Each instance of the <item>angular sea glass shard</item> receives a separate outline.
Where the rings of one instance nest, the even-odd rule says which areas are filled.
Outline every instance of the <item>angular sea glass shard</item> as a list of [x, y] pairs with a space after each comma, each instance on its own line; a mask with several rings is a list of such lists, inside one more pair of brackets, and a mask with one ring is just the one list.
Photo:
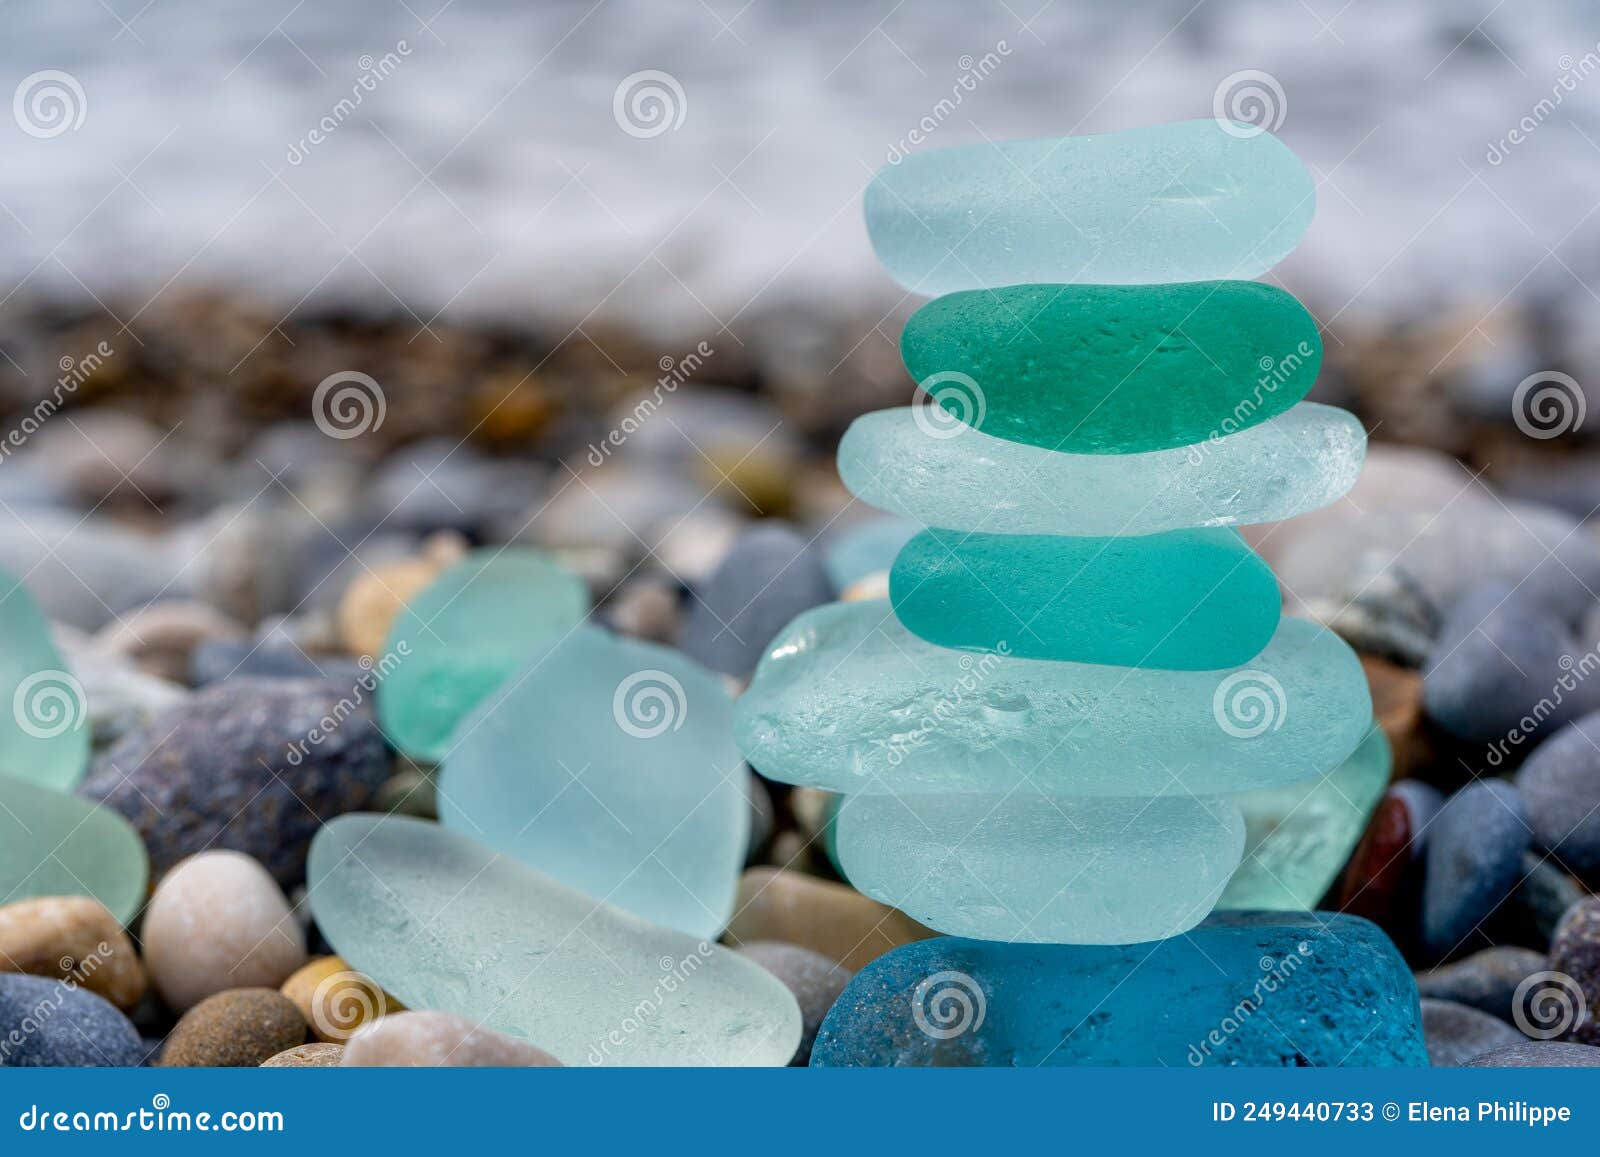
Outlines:
[[1372, 923], [1342, 913], [1218, 913], [1182, 937], [1123, 947], [1009, 944], [944, 937], [901, 946], [860, 970], [825, 1018], [810, 1059], [813, 1066], [1251, 1066], [1255, 1067], [1426, 1066], [1418, 996], [1410, 969], [1389, 939]]
[[38, 896], [88, 895], [100, 901], [122, 924], [128, 925], [145, 900], [148, 871], [147, 855], [137, 832], [117, 812], [103, 805], [21, 781], [0, 776], [0, 905]]
[[1254, 278], [1287, 256], [1309, 226], [1315, 209], [1315, 184], [1303, 163], [1276, 138], [1253, 127], [1213, 119], [1173, 123], [1085, 136], [978, 144], [912, 154], [878, 172], [864, 193], [867, 229], [878, 258], [901, 286], [928, 296], [1033, 282], [1124, 284]]
[[934, 526], [999, 534], [1142, 535], [1189, 527], [1256, 524], [1290, 518], [1333, 502], [1353, 487], [1365, 456], [1366, 434], [1356, 417], [1335, 407], [1303, 402], [1276, 418], [1237, 433], [1185, 447], [1122, 455], [1068, 454], [998, 438], [936, 416], [929, 421], [929, 407], [885, 409], [856, 418], [839, 445], [838, 468], [846, 487], [866, 504]]
[[1342, 760], [1365, 735], [1372, 715], [1367, 682], [1355, 653], [1331, 631], [1303, 620], [1284, 619], [1270, 644], [1246, 666], [1230, 671], [1159, 671], [1029, 659], [935, 647], [905, 630], [884, 600], [828, 604], [797, 617], [773, 643], [735, 709], [736, 735], [749, 761], [767, 778], [850, 793], [1006, 792], [1026, 781], [1057, 795], [1221, 794], [1302, 780]]
[[590, 608], [585, 584], [548, 554], [528, 548], [508, 547], [475, 551], [443, 573], [400, 613], [389, 633], [379, 668], [386, 671], [377, 691], [378, 718], [391, 744], [412, 758], [437, 761], [446, 753], [454, 727], [540, 644], [565, 633], [582, 620]]
[[1225, 797], [1090, 798], [1049, 796], [1026, 785], [1012, 794], [862, 795], [843, 797], [836, 822], [839, 853], [849, 879], [858, 889], [947, 934], [1008, 942], [1120, 944], [1161, 939], [1187, 931], [1208, 915], [1237, 864], [1244, 842], [1244, 823], [1235, 804]]
[[1243, 280], [1155, 285], [1024, 285], [944, 296], [924, 305], [907, 323], [900, 344], [906, 367], [935, 403], [962, 422], [995, 436], [1072, 453], [1130, 453], [1183, 446], [1248, 429], [1289, 409], [1307, 393], [1316, 377], [1323, 352], [1314, 319], [1292, 295], [1273, 286]]
[[451, 1011], [528, 1040], [570, 1065], [785, 1065], [800, 1041], [801, 1018], [793, 996], [774, 976], [730, 950], [650, 923], [593, 899], [439, 825], [400, 816], [347, 815], [330, 822], [313, 842], [308, 869], [310, 903], [319, 926], [342, 957], [411, 1008]]
[[1217, 904], [1220, 908], [1305, 910], [1314, 906], [1322, 899], [1357, 844], [1388, 783], [1391, 767], [1391, 750], [1382, 730], [1374, 724], [1358, 748], [1329, 772], [1297, 784], [1240, 793], [1234, 797], [1244, 816], [1246, 843], [1243, 858]]
[[480, 704], [461, 726], [439, 776], [440, 821], [566, 884], [649, 920], [696, 936], [717, 937], [730, 915], [748, 840], [749, 808], [740, 786], [746, 772], [732, 733], [733, 703], [721, 679], [673, 650], [583, 626], [539, 649]]
[[1138, 537], [1091, 538], [925, 530], [909, 540], [890, 571], [890, 598], [901, 624], [924, 640], [946, 647], [996, 650], [1003, 641], [1014, 656], [1123, 666], [1195, 670], [1224, 668], [1247, 662], [1268, 644], [1280, 620], [1281, 598], [1273, 572], [1231, 528], [1213, 528]]
[[0, 775], [68, 792], [83, 779], [90, 757], [91, 729], [86, 694], [54, 645], [48, 623], [24, 585], [13, 576], [0, 571], [0, 636], [6, 643], [0, 654]]

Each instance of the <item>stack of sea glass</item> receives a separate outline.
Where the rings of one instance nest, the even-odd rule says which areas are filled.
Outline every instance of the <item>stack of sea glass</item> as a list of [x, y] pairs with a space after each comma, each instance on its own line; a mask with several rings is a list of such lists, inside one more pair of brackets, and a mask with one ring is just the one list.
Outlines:
[[1311, 908], [1339, 868], [1389, 772], [1359, 660], [1338, 637], [1313, 623], [1283, 617], [1276, 579], [1234, 527], [1284, 519], [1338, 499], [1355, 481], [1366, 444], [1360, 424], [1343, 410], [1301, 401], [1317, 375], [1322, 350], [1314, 320], [1290, 293], [1255, 280], [1295, 246], [1313, 216], [1314, 188], [1305, 166], [1272, 135], [1210, 119], [1097, 136], [958, 148], [914, 156], [879, 173], [866, 192], [867, 225], [880, 259], [907, 290], [940, 295], [908, 320], [901, 346], [920, 404], [866, 415], [845, 436], [838, 455], [842, 479], [861, 500], [923, 524], [892, 560], [888, 600], [835, 603], [801, 615], [774, 643], [737, 710], [741, 743], [751, 763], [769, 777], [846, 794], [837, 814], [838, 859], [855, 886], [945, 933], [994, 940], [1117, 945], [1173, 936], [1198, 924], [1215, 906]]

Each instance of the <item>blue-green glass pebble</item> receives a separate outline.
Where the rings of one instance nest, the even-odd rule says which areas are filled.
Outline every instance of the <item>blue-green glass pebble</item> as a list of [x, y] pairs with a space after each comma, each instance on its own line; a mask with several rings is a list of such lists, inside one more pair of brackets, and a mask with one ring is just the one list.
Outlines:
[[99, 900], [123, 925], [129, 925], [145, 900], [148, 871], [147, 853], [136, 830], [112, 807], [0, 775], [0, 905], [34, 897], [84, 895]]
[[590, 610], [585, 583], [546, 553], [521, 547], [475, 550], [422, 591], [395, 619], [378, 662], [377, 700], [379, 720], [391, 744], [412, 758], [437, 762], [449, 750], [450, 736], [459, 722], [539, 645], [572, 630]]
[[1308, 169], [1277, 138], [1252, 126], [1210, 118], [1066, 138], [983, 143], [916, 153], [880, 170], [864, 193], [868, 233], [880, 261], [902, 287], [929, 296], [1032, 282], [1130, 284], [1255, 278], [1288, 255], [1308, 228], [1315, 209], [1315, 187]]
[[821, 1025], [810, 1062], [813, 1066], [881, 1066], [1336, 1067], [1427, 1067], [1418, 995], [1411, 971], [1391, 941], [1372, 923], [1343, 913], [1218, 913], [1182, 937], [1122, 947], [1012, 944], [947, 937], [894, 948], [858, 972]]
[[914, 634], [940, 646], [992, 650], [1004, 642], [1015, 656], [1124, 666], [1191, 670], [1216, 669], [1245, 663], [1266, 647], [1279, 623], [1282, 599], [1273, 573], [1233, 529], [1216, 528], [1175, 531], [1152, 536], [1093, 538], [926, 530], [913, 537], [898, 554], [890, 573], [890, 595], [897, 617]]
[[741, 787], [747, 772], [732, 732], [733, 703], [721, 679], [673, 649], [617, 636], [585, 625], [540, 648], [462, 723], [439, 775], [439, 811], [441, 822], [581, 891], [661, 925], [714, 940], [731, 911], [748, 844], [749, 808]]
[[51, 638], [49, 625], [28, 590], [15, 577], [0, 571], [0, 638], [6, 643], [0, 653], [0, 774], [60, 791], [69, 791], [81, 781], [89, 765], [91, 739], [89, 711], [84, 688], [69, 670]]

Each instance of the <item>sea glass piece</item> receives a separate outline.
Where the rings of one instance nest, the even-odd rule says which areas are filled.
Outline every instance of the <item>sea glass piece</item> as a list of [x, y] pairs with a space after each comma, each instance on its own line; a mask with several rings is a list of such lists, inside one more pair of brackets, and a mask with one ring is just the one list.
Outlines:
[[1146, 1066], [1360, 1067], [1427, 1066], [1418, 998], [1411, 971], [1391, 941], [1375, 925], [1344, 913], [1217, 913], [1183, 937], [1126, 946], [1028, 945], [943, 937], [905, 945], [879, 958], [858, 973], [826, 1016], [810, 1058], [812, 1066]]
[[378, 717], [391, 744], [412, 758], [437, 762], [447, 751], [455, 726], [540, 644], [567, 632], [585, 617], [590, 606], [584, 583], [547, 553], [527, 548], [508, 547], [475, 551], [443, 573], [400, 613], [389, 633], [379, 667], [386, 672], [377, 688]]
[[960, 791], [1002, 794], [1027, 781], [1058, 795], [1218, 794], [1294, 782], [1340, 762], [1361, 741], [1372, 717], [1369, 688], [1357, 657], [1335, 634], [1311, 622], [1285, 618], [1269, 645], [1244, 668], [1220, 671], [1169, 671], [1098, 666], [940, 648], [919, 639], [900, 624], [885, 601], [828, 604], [799, 616], [776, 638], [735, 710], [737, 737], [749, 761], [768, 778], [843, 792], [912, 793]]
[[1243, 813], [1246, 837], [1244, 856], [1217, 905], [1222, 908], [1302, 910], [1315, 907], [1330, 887], [1357, 844], [1388, 783], [1391, 769], [1391, 750], [1383, 731], [1374, 724], [1360, 745], [1346, 759], [1326, 773], [1297, 784], [1236, 794], [1234, 798]]
[[839, 443], [838, 468], [846, 487], [866, 504], [934, 526], [999, 534], [1142, 535], [1189, 527], [1257, 524], [1285, 519], [1332, 503], [1353, 487], [1365, 456], [1366, 433], [1354, 415], [1334, 407], [1304, 401], [1278, 417], [1239, 432], [1185, 447], [1123, 455], [1068, 454], [998, 438], [938, 417], [929, 421], [929, 407], [881, 410], [856, 419]]
[[145, 900], [148, 871], [147, 856], [138, 834], [124, 818], [109, 807], [23, 781], [0, 776], [0, 905], [39, 896], [87, 895], [101, 902], [122, 924], [128, 925]]
[[91, 739], [89, 712], [83, 685], [72, 675], [51, 638], [49, 625], [24, 585], [12, 575], [0, 571], [0, 636], [6, 643], [0, 654], [0, 775], [67, 792], [81, 781], [89, 765]]
[[849, 879], [858, 889], [949, 935], [1037, 943], [1121, 944], [1168, 938], [1193, 928], [1210, 912], [1235, 868], [1244, 844], [1244, 824], [1237, 807], [1226, 797], [1093, 798], [1048, 796], [1029, 785], [1010, 794], [858, 795], [844, 797], [837, 818], [838, 848]]
[[1302, 399], [1315, 381], [1323, 352], [1314, 319], [1290, 293], [1263, 283], [1235, 281], [1131, 286], [1024, 285], [944, 296], [926, 304], [908, 321], [900, 341], [905, 364], [934, 403], [967, 424], [998, 437], [1073, 453], [1130, 453], [1184, 446], [1249, 428], [1280, 414]]
[[1229, 667], [1249, 661], [1269, 643], [1280, 619], [1281, 597], [1273, 572], [1231, 528], [1174, 531], [1154, 536], [1101, 538], [990, 534], [942, 530], [925, 530], [906, 543], [890, 571], [890, 596], [897, 618], [914, 634], [940, 646], [993, 650], [1003, 641], [1014, 656], [1123, 666], [1196, 670]]
[[591, 898], [443, 826], [406, 817], [351, 814], [332, 820], [313, 841], [308, 870], [310, 904], [319, 927], [343, 958], [409, 1007], [452, 1012], [528, 1040], [568, 1065], [785, 1065], [802, 1035], [799, 1010], [788, 988], [753, 962], [701, 939], [655, 925]]
[[1315, 184], [1303, 163], [1275, 137], [1249, 125], [1206, 119], [1062, 138], [983, 143], [916, 153], [880, 170], [864, 192], [867, 230], [879, 260], [902, 287], [928, 296], [1034, 282], [1133, 284], [1257, 277], [1289, 254], [1309, 226], [1315, 209]]
[[749, 808], [740, 785], [746, 772], [732, 733], [733, 703], [721, 679], [669, 648], [610, 635], [597, 627], [583, 626], [540, 648], [466, 719], [438, 777], [440, 821], [568, 885], [652, 921], [696, 936], [717, 937], [730, 915], [748, 841]]

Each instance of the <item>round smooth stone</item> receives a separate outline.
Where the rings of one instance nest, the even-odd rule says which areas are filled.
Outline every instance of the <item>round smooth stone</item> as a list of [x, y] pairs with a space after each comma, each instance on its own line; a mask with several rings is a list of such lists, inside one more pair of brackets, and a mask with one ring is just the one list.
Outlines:
[[130, 923], [145, 899], [149, 866], [139, 834], [115, 811], [80, 798], [0, 776], [0, 902], [9, 903], [32, 897], [88, 895], [102, 903], [123, 927]]
[[276, 1054], [261, 1063], [260, 1067], [289, 1068], [305, 1068], [336, 1067], [340, 1065], [345, 1046], [338, 1044], [318, 1042], [310, 1044], [299, 1045]]
[[562, 1062], [528, 1042], [488, 1028], [451, 1013], [435, 1011], [409, 1011], [388, 1015], [357, 1033], [346, 1045], [339, 1063], [343, 1067], [559, 1067]]
[[[1554, 1001], [1541, 1002], [1536, 995], [1526, 1010], [1540, 1029], [1561, 1028], [1565, 1037], [1585, 1044], [1600, 1045], [1600, 957], [1600, 897], [1586, 896], [1571, 907], [1561, 920], [1550, 945], [1549, 968], [1566, 979], [1549, 992]], [[1553, 1012], [1556, 1023], [1548, 1023]]]
[[1474, 1058], [1492, 1050], [1527, 1043], [1525, 1035], [1504, 1021], [1474, 1008], [1444, 1000], [1423, 998], [1420, 1003], [1424, 1035], [1431, 1065], [1435, 1067], [1459, 1067]]
[[1142, 535], [1189, 527], [1255, 524], [1290, 518], [1336, 501], [1354, 485], [1365, 456], [1366, 434], [1358, 419], [1344, 410], [1304, 401], [1275, 418], [1230, 435], [1184, 447], [1120, 455], [1070, 454], [995, 437], [964, 425], [930, 424], [925, 410], [913, 406], [882, 410], [855, 419], [839, 443], [838, 468], [845, 486], [866, 504], [934, 526], [999, 534]]
[[146, 1050], [134, 1025], [108, 1001], [87, 990], [37, 976], [0, 973], [0, 1067], [64, 1067], [97, 1066], [138, 1067]]
[[381, 664], [393, 663], [377, 688], [378, 717], [390, 742], [407, 756], [436, 762], [446, 755], [455, 726], [540, 644], [561, 636], [582, 621], [590, 608], [585, 584], [546, 553], [523, 547], [473, 551], [414, 598], [398, 616], [386, 640]]
[[19, 972], [53, 979], [89, 989], [124, 1010], [135, 1007], [146, 992], [146, 975], [131, 941], [111, 913], [99, 901], [83, 896], [31, 898], [0, 906], [0, 972]]
[[1266, 647], [1278, 626], [1282, 602], [1272, 570], [1231, 529], [1219, 528], [1120, 538], [1082, 538], [925, 530], [908, 541], [890, 571], [890, 599], [899, 622], [923, 640], [946, 647], [996, 651], [1020, 657], [1146, 668], [1212, 670], [1244, 664]]
[[1397, 949], [1375, 926], [1357, 918], [1331, 913], [1218, 913], [1180, 938], [1127, 946], [1037, 945], [941, 938], [899, 948], [860, 970], [825, 1020], [812, 1052], [812, 1066], [1256, 1066], [1261, 1067], [1426, 1066], [1415, 985]]
[[308, 895], [317, 923], [339, 954], [410, 1007], [451, 1012], [533, 1042], [567, 1064], [622, 1065], [787, 1065], [801, 1038], [802, 1024], [794, 998], [779, 980], [731, 950], [649, 923], [581, 893], [439, 825], [396, 816], [343, 816], [324, 827], [311, 848]]
[[1517, 1007], [1516, 993], [1527, 977], [1547, 969], [1546, 954], [1529, 949], [1509, 945], [1487, 948], [1455, 962], [1415, 974], [1420, 996], [1468, 1006], [1510, 1022]]
[[285, 1051], [305, 1043], [307, 1026], [292, 1002], [271, 988], [239, 987], [212, 995], [185, 1013], [166, 1040], [159, 1063], [162, 1067], [257, 1067]]
[[879, 171], [864, 194], [867, 231], [880, 261], [902, 287], [925, 296], [1035, 282], [1133, 284], [1256, 277], [1288, 255], [1310, 224], [1315, 206], [1315, 186], [1305, 166], [1275, 137], [1248, 126], [1208, 119], [1136, 128], [1114, 133], [981, 144], [915, 153]]
[[294, 1003], [309, 1027], [312, 1035], [319, 1042], [344, 1043], [363, 1027], [392, 1012], [403, 1010], [403, 1006], [368, 977], [352, 969], [340, 956], [332, 955], [311, 960], [288, 977], [279, 990]]
[[1515, 788], [1502, 780], [1485, 780], [1468, 785], [1446, 801], [1432, 824], [1427, 852], [1423, 902], [1423, 943], [1436, 960], [1470, 947], [1477, 948], [1480, 924], [1505, 900], [1519, 880], [1522, 858], [1531, 840], [1524, 806]]
[[67, 792], [79, 783], [89, 766], [91, 733], [89, 709], [83, 685], [72, 675], [53, 641], [49, 625], [26, 588], [13, 576], [0, 571], [0, 635], [6, 645], [0, 652], [0, 775]]
[[1152, 799], [1049, 797], [1026, 785], [1010, 794], [860, 795], [845, 798], [837, 818], [839, 855], [850, 881], [861, 890], [945, 934], [1008, 942], [1083, 944], [1122, 944], [1163, 939], [1190, 930], [1210, 913], [1239, 860], [1245, 837], [1244, 823], [1235, 804], [1224, 797], [1167, 796]]
[[720, 678], [669, 648], [615, 636], [585, 625], [540, 648], [462, 723], [439, 775], [440, 821], [570, 886], [657, 924], [714, 939], [726, 924], [748, 848], [751, 809], [744, 793], [747, 772], [732, 733], [733, 703]]
[[1527, 1067], [1565, 1068], [1570, 1067], [1600, 1067], [1600, 1047], [1566, 1042], [1547, 1041], [1518, 1044], [1495, 1049], [1466, 1061], [1464, 1067], [1516, 1068]]
[[724, 939], [735, 946], [770, 941], [797, 944], [854, 972], [893, 948], [934, 934], [909, 916], [864, 895], [852, 887], [811, 876], [797, 870], [759, 867], [747, 870], [741, 878], [735, 912]]
[[823, 955], [800, 946], [773, 941], [762, 941], [744, 945], [739, 951], [781, 980], [796, 998], [803, 1020], [802, 1040], [790, 1064], [802, 1066], [808, 1063], [815, 1036], [824, 1018], [853, 975], [850, 970]]
[[1357, 657], [1337, 636], [1308, 622], [1285, 619], [1268, 647], [1238, 671], [1165, 671], [1037, 660], [938, 648], [909, 633], [882, 601], [829, 604], [798, 617], [775, 641], [735, 710], [737, 736], [747, 758], [766, 778], [835, 791], [916, 794], [956, 791], [1002, 794], [1030, 781], [1047, 794], [1116, 796], [1227, 793], [1303, 780], [1343, 760], [1364, 737], [1372, 719], [1369, 691]]
[[1382, 730], [1374, 725], [1360, 745], [1342, 763], [1305, 783], [1236, 794], [1233, 798], [1243, 815], [1246, 845], [1241, 862], [1217, 904], [1224, 909], [1278, 909], [1300, 911], [1315, 909], [1352, 853], [1389, 781], [1391, 762], [1389, 745]]
[[944, 296], [926, 304], [908, 320], [900, 342], [906, 368], [948, 418], [1004, 439], [1070, 453], [1119, 454], [1186, 446], [1245, 430], [1284, 412], [1303, 398], [1316, 379], [1323, 351], [1314, 319], [1292, 295], [1271, 285], [1248, 281], [1209, 281], [1166, 285], [1021, 285]]
[[1591, 878], [1600, 877], [1600, 746], [1600, 713], [1592, 713], [1566, 726], [1539, 745], [1518, 771], [1515, 782], [1526, 806], [1537, 846], [1577, 873]]

